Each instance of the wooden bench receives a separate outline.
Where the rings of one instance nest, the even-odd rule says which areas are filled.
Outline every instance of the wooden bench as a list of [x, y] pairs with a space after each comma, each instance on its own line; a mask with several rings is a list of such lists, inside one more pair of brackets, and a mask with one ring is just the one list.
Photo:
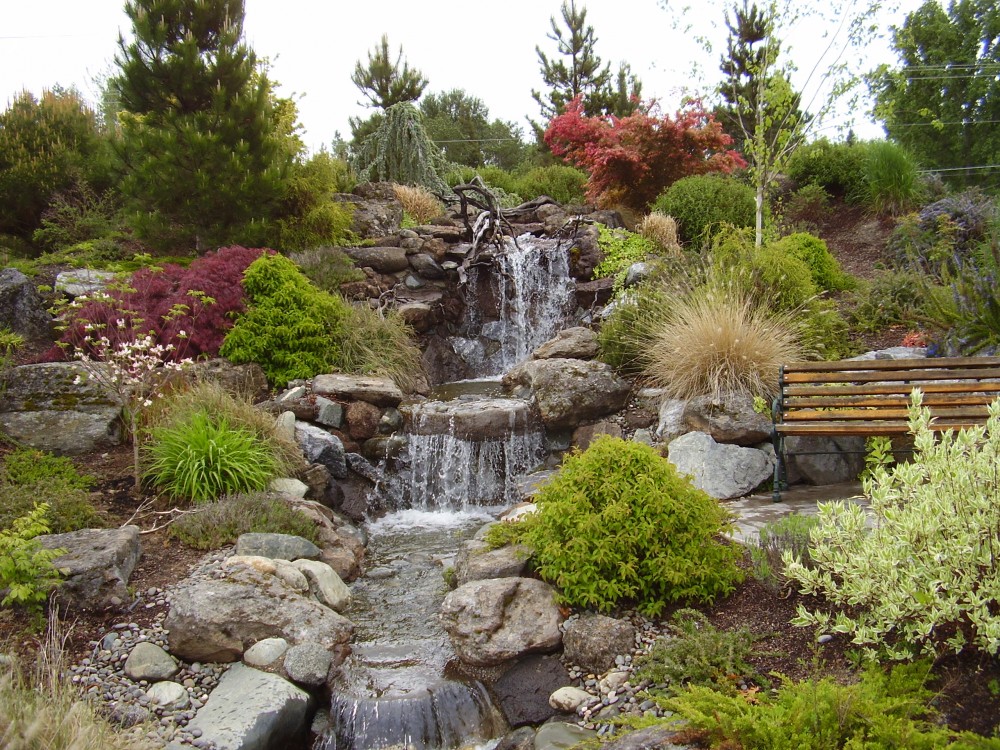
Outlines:
[[779, 377], [779, 394], [773, 406], [774, 429], [772, 434], [776, 457], [773, 500], [778, 501], [786, 482], [784, 438], [791, 436], [885, 436], [904, 435], [909, 432], [907, 407], [914, 387], [923, 392], [923, 405], [931, 409], [933, 430], [941, 431], [983, 424], [987, 416], [987, 406], [1000, 395], [1000, 357], [953, 357], [891, 360], [884, 359], [794, 363], [781, 366]]

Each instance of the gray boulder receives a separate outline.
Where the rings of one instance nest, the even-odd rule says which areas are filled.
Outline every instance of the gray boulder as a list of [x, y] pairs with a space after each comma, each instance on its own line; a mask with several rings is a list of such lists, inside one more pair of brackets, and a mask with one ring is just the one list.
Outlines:
[[21, 336], [28, 341], [50, 340], [53, 334], [52, 318], [35, 286], [25, 274], [13, 268], [0, 270], [0, 328], [6, 328]]
[[661, 403], [658, 410], [658, 424], [655, 435], [660, 441], [667, 443], [690, 431], [684, 418], [684, 413], [686, 406], [686, 401], [680, 399], [666, 398]]
[[129, 579], [141, 555], [139, 528], [135, 526], [127, 526], [116, 529], [86, 529], [60, 534], [39, 536], [38, 540], [47, 549], [65, 549], [67, 553], [54, 560], [54, 566], [67, 572], [57, 590], [57, 596], [60, 603], [70, 607], [86, 610], [101, 610], [120, 607], [132, 600], [127, 588]]
[[333, 663], [333, 657], [326, 649], [316, 643], [304, 643], [289, 648], [285, 656], [283, 666], [285, 673], [293, 682], [310, 687], [318, 687], [326, 683], [326, 679]]
[[813, 485], [826, 485], [857, 480], [864, 467], [865, 443], [864, 438], [851, 436], [839, 437], [808, 437], [792, 436], [785, 439], [785, 451], [788, 458], [788, 471], [789, 479], [796, 476]]
[[528, 562], [532, 550], [525, 545], [509, 545], [491, 550], [485, 542], [473, 539], [463, 543], [456, 556], [454, 565], [456, 582], [460, 586], [475, 580], [523, 577], [527, 572]]
[[266, 638], [256, 643], [245, 651], [243, 657], [245, 663], [253, 667], [268, 667], [284, 657], [289, 648], [288, 642], [282, 638]]
[[302, 559], [317, 559], [321, 553], [321, 549], [311, 542], [299, 536], [293, 535], [273, 533], [246, 533], [239, 536], [236, 543], [235, 554], [240, 555], [251, 555], [291, 561]]
[[528, 725], [536, 725], [545, 722], [557, 713], [549, 699], [553, 692], [571, 684], [572, 680], [559, 658], [553, 655], [533, 655], [520, 660], [502, 675], [492, 686], [492, 692], [502, 713], [512, 728]]
[[358, 267], [369, 267], [379, 273], [388, 274], [400, 272], [409, 268], [409, 262], [406, 254], [406, 250], [400, 247], [350, 247], [344, 249], [345, 253], [352, 258]]
[[591, 614], [571, 619], [564, 625], [563, 634], [564, 656], [571, 663], [591, 672], [603, 673], [615, 666], [615, 656], [632, 654], [635, 644], [635, 629], [629, 622], [601, 615]]
[[217, 383], [230, 393], [248, 398], [255, 403], [266, 397], [269, 389], [266, 374], [258, 363], [245, 363], [237, 364], [221, 358], [207, 360], [194, 362], [185, 368], [184, 373], [188, 379], [199, 382], [206, 381]]
[[730, 393], [720, 398], [709, 396], [696, 397], [687, 402], [683, 415], [685, 421], [691, 431], [697, 431], [709, 434], [718, 442], [746, 446], [751, 446], [770, 440], [772, 421], [769, 415], [765, 415], [754, 411], [752, 398], [745, 394]]
[[54, 282], [54, 290], [70, 297], [90, 296], [105, 291], [109, 285], [122, 276], [118, 273], [89, 269], [74, 269], [58, 273]]
[[324, 605], [296, 591], [276, 577], [243, 566], [226, 569], [224, 578], [211, 580], [189, 579], [175, 589], [164, 626], [168, 630], [171, 654], [189, 661], [214, 661], [225, 662], [238, 660], [248, 647], [266, 638], [280, 637], [292, 644], [316, 642], [333, 654], [338, 661], [343, 660], [353, 629], [352, 623]]
[[359, 400], [383, 407], [397, 407], [405, 397], [397, 385], [389, 378], [369, 376], [356, 376], [340, 374], [322, 374], [313, 378], [312, 389], [314, 394], [345, 400]]
[[130, 653], [124, 665], [124, 671], [127, 676], [134, 681], [147, 680], [151, 682], [166, 680], [172, 677], [179, 671], [179, 667], [173, 657], [157, 645], [151, 642], [144, 641], [137, 643]]
[[562, 636], [559, 626], [563, 618], [557, 605], [553, 588], [540, 580], [523, 578], [503, 578], [468, 583], [450, 592], [444, 599], [441, 609], [442, 626], [449, 635], [458, 657], [465, 663], [478, 666], [492, 666], [532, 652], [548, 652], [559, 648]]
[[611, 367], [603, 362], [571, 359], [526, 360], [511, 370], [503, 377], [503, 384], [519, 398], [535, 398], [544, 425], [549, 429], [572, 428], [620, 410], [627, 402], [631, 385], [615, 374]]
[[164, 680], [151, 685], [146, 694], [150, 701], [161, 707], [174, 710], [182, 710], [190, 705], [190, 697], [184, 686], [178, 683]]
[[106, 450], [121, 443], [122, 438], [120, 418], [121, 404], [114, 400], [92, 379], [86, 377], [86, 371], [78, 362], [26, 365], [15, 368], [6, 376], [4, 398], [0, 407], [0, 430], [19, 443], [61, 455], [75, 455]]
[[205, 705], [188, 725], [188, 732], [199, 731], [202, 742], [213, 743], [216, 750], [277, 750], [304, 745], [312, 706], [312, 699], [308, 693], [279, 676], [259, 671], [241, 664], [235, 664], [224, 674]]
[[295, 421], [295, 437], [309, 463], [317, 463], [326, 467], [334, 478], [343, 479], [347, 477], [347, 462], [345, 448], [340, 438], [321, 428], [303, 421]]
[[534, 744], [534, 750], [562, 750], [576, 747], [581, 743], [590, 740], [594, 740], [597, 736], [595, 731], [586, 729], [575, 724], [566, 723], [561, 721], [553, 721], [545, 724], [539, 728], [536, 734]]
[[602, 750], [681, 750], [690, 747], [683, 738], [683, 731], [674, 723], [660, 723], [660, 724], [629, 732], [602, 745]]
[[694, 485], [716, 499], [731, 499], [751, 494], [754, 489], [773, 475], [774, 458], [764, 451], [753, 448], [717, 443], [710, 435], [700, 432], [691, 432], [672, 441], [668, 447], [668, 458], [681, 474], [689, 475]]
[[522, 399], [496, 398], [484, 398], [472, 400], [433, 401], [422, 403], [418, 411], [406, 407], [402, 409], [405, 416], [409, 416], [410, 429], [413, 434], [435, 435], [450, 434], [464, 440], [478, 441], [508, 438], [511, 433], [526, 433], [538, 423], [537, 414], [529, 402]]
[[555, 337], [536, 348], [532, 353], [531, 358], [536, 359], [567, 358], [588, 360], [596, 357], [599, 350], [597, 335], [590, 329], [578, 326], [561, 330]]
[[326, 606], [336, 611], [343, 611], [351, 602], [351, 591], [329, 564], [317, 560], [297, 559], [292, 564], [303, 573], [308, 582], [310, 592], [315, 599]]

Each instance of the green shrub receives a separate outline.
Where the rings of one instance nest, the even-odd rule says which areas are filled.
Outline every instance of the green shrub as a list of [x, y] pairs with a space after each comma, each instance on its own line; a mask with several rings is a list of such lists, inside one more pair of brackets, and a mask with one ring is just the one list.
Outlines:
[[859, 353], [850, 338], [850, 330], [846, 321], [833, 302], [829, 300], [816, 298], [808, 302], [797, 314], [797, 328], [803, 352], [812, 357], [827, 360], [843, 359]]
[[2, 478], [7, 482], [17, 485], [37, 484], [46, 481], [56, 482], [67, 488], [87, 490], [94, 482], [94, 476], [80, 475], [70, 458], [56, 456], [36, 449], [22, 448], [11, 452], [4, 457]]
[[255, 362], [262, 367], [273, 385], [282, 388], [290, 379], [311, 377], [330, 369], [337, 356], [337, 340], [343, 333], [344, 322], [349, 313], [348, 304], [338, 297], [321, 291], [314, 287], [290, 260], [279, 255], [264, 254], [252, 263], [244, 274], [243, 283], [248, 299], [246, 312], [239, 316], [223, 342], [220, 354], [236, 363]]
[[[512, 193], [516, 193], [525, 200], [531, 200], [542, 195], [547, 195], [564, 205], [583, 203], [588, 176], [581, 170], [565, 165], [552, 165], [543, 167], [536, 167], [522, 174], [515, 175]], [[489, 185], [489, 179], [484, 175]]]
[[27, 515], [15, 519], [10, 528], [0, 530], [0, 590], [7, 590], [1, 602], [1, 606], [20, 605], [37, 614], [41, 612], [50, 591], [60, 582], [61, 574], [53, 562], [67, 551], [63, 549], [44, 549], [36, 537], [50, 532], [47, 516], [49, 507], [44, 503], [36, 505]]
[[288, 256], [317, 287], [325, 292], [336, 293], [342, 284], [350, 282], [361, 281], [366, 278], [364, 272], [355, 266], [354, 262], [342, 249], [335, 247], [319, 247], [319, 248], [291, 254]]
[[969, 646], [995, 656], [1000, 650], [1000, 556], [1000, 476], [995, 469], [1000, 461], [1000, 400], [991, 405], [986, 426], [936, 434], [929, 429], [930, 413], [921, 407], [920, 391], [915, 391], [909, 412], [915, 448], [913, 461], [888, 468], [876, 467], [864, 486], [871, 503], [868, 513], [853, 503], [820, 503], [820, 524], [811, 532], [811, 569], [785, 555], [786, 577], [798, 584], [803, 593], [822, 596], [830, 604], [844, 608], [834, 616], [800, 607], [794, 623], [847, 634], [870, 654], [885, 654], [894, 659], [905, 659], [919, 653], [934, 654], [945, 648], [957, 651]]
[[862, 283], [855, 294], [850, 295], [846, 306], [851, 327], [862, 332], [873, 333], [883, 331], [892, 326], [914, 324], [923, 316], [927, 280], [915, 271], [880, 271], [870, 281]]
[[33, 449], [18, 448], [4, 456], [0, 479], [0, 529], [9, 529], [18, 518], [28, 515], [36, 504], [43, 503], [48, 507], [47, 520], [51, 533], [61, 533], [104, 524], [90, 501], [88, 489], [94, 482], [93, 477], [79, 474], [70, 459], [56, 456]]
[[785, 232], [809, 231], [815, 232], [817, 221], [824, 219], [831, 214], [832, 208], [830, 204], [831, 196], [826, 189], [816, 183], [808, 183], [780, 200], [779, 216], [779, 224]]
[[853, 279], [842, 271], [836, 259], [829, 250], [825, 242], [809, 233], [801, 232], [786, 236], [770, 245], [804, 262], [811, 272], [812, 279], [819, 289], [829, 291], [850, 289], [854, 286]]
[[[279, 219], [276, 244], [286, 252], [308, 250], [313, 248], [347, 243], [354, 240], [354, 235], [351, 230], [354, 212], [354, 204], [323, 200], [308, 208], [301, 215]], [[250, 247], [268, 243], [261, 240], [246, 242]]]
[[261, 493], [227, 495], [214, 502], [203, 505], [190, 514], [178, 518], [170, 527], [170, 534], [184, 544], [195, 549], [206, 550], [217, 549], [236, 542], [239, 536], [246, 533], [275, 533], [297, 535], [315, 543], [319, 540], [317, 529], [312, 520], [280, 498]]
[[615, 276], [615, 287], [619, 289], [623, 286], [628, 269], [631, 265], [645, 260], [658, 252], [657, 246], [651, 241], [642, 236], [623, 229], [610, 229], [604, 225], [598, 225], [598, 243], [604, 257], [600, 264], [594, 269], [593, 275], [594, 279]]
[[278, 467], [270, 447], [258, 439], [248, 430], [231, 427], [226, 419], [198, 410], [185, 419], [156, 426], [150, 431], [151, 441], [146, 448], [148, 463], [146, 475], [156, 487], [174, 498], [203, 503], [228, 494], [262, 490], [275, 475]]
[[767, 587], [776, 590], [785, 588], [784, 566], [781, 559], [786, 551], [808, 568], [811, 564], [808, 548], [810, 532], [818, 523], [818, 518], [797, 513], [791, 513], [774, 522], [765, 524], [759, 531], [757, 540], [748, 547], [754, 577]]
[[752, 701], [741, 695], [727, 695], [707, 687], [695, 686], [665, 702], [693, 727], [704, 732], [712, 747], [736, 747], [760, 750], [828, 750], [832, 748], [935, 750], [948, 747], [952, 750], [997, 747], [1000, 743], [969, 733], [955, 733], [935, 722], [931, 704], [933, 693], [924, 685], [929, 669], [928, 664], [896, 665], [888, 675], [878, 666], [869, 667], [855, 684], [842, 685], [831, 677], [794, 683], [786, 680], [776, 694], [757, 693]]
[[24, 341], [23, 337], [7, 328], [0, 326], [0, 396], [3, 392], [5, 387], [5, 378], [9, 370], [14, 366], [16, 361], [15, 356], [17, 351], [24, 345]]
[[923, 187], [918, 172], [918, 166], [912, 156], [903, 146], [891, 141], [873, 141], [867, 145], [863, 162], [863, 180], [860, 201], [877, 213], [896, 215], [911, 209], [919, 202], [923, 195]]
[[625, 375], [636, 376], [642, 373], [651, 330], [655, 321], [654, 312], [667, 302], [668, 296], [658, 283], [645, 282], [620, 294], [609, 307], [607, 317], [602, 321], [598, 336], [601, 360]]
[[533, 563], [541, 577], [558, 587], [561, 600], [572, 606], [604, 611], [633, 602], [644, 612], [656, 616], [669, 601], [711, 601], [732, 591], [740, 577], [736, 547], [721, 543], [716, 537], [729, 528], [727, 515], [714, 500], [675, 472], [674, 467], [647, 445], [599, 435], [584, 452], [574, 452], [565, 459], [560, 469], [536, 496], [538, 511], [515, 524], [520, 541], [533, 548]]
[[838, 197], [850, 199], [861, 192], [863, 185], [864, 163], [866, 148], [864, 144], [856, 143], [833, 143], [824, 138], [800, 147], [793, 152], [787, 166], [785, 173], [801, 187], [810, 184], [818, 185]]
[[681, 239], [684, 243], [700, 245], [708, 241], [726, 224], [740, 228], [755, 226], [755, 196], [752, 188], [731, 178], [714, 175], [698, 175], [679, 179], [656, 199], [652, 209], [673, 217], [676, 222]]
[[732, 692], [735, 688], [733, 678], [752, 676], [756, 671], [747, 661], [753, 651], [754, 637], [746, 627], [731, 631], [722, 631], [713, 626], [704, 615], [696, 610], [684, 608], [674, 613], [666, 634], [657, 639], [651, 650], [638, 661], [638, 678], [659, 685], [666, 684], [671, 692], [679, 692], [686, 684], [718, 688], [724, 692]]
[[362, 303], [349, 306], [341, 335], [338, 339], [337, 353], [332, 363], [337, 370], [352, 374], [378, 375], [388, 377], [407, 393], [414, 392], [426, 384], [421, 358], [422, 354], [414, 339], [412, 330], [397, 310], [377, 311]]

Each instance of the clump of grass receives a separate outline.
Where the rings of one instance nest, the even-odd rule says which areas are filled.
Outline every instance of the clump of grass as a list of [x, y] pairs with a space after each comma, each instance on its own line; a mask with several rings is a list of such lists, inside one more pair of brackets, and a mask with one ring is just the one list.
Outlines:
[[667, 304], [659, 309], [659, 318], [648, 333], [645, 374], [652, 384], [665, 389], [670, 398], [687, 399], [702, 395], [722, 396], [727, 393], [743, 393], [749, 396], [773, 397], [777, 393], [779, 364], [803, 358], [797, 328], [792, 313], [771, 311], [734, 285], [711, 284], [675, 293]]
[[339, 348], [337, 365], [342, 371], [350, 373], [380, 375], [390, 377], [404, 392], [415, 392], [424, 382], [420, 348], [414, 343], [412, 331], [397, 310], [377, 311], [363, 304], [350, 305], [343, 329], [343, 334], [338, 340]]
[[865, 180], [861, 200], [878, 214], [897, 215], [911, 209], [918, 204], [923, 192], [916, 162], [905, 148], [893, 141], [876, 141], [868, 144], [863, 165]]
[[670, 216], [658, 211], [654, 211], [640, 220], [636, 227], [636, 232], [656, 245], [664, 254], [674, 254], [680, 251], [676, 221]]
[[754, 577], [769, 589], [778, 590], [785, 586], [783, 555], [787, 550], [798, 561], [807, 567], [811, 567], [809, 551], [810, 530], [819, 524], [818, 518], [793, 512], [774, 522], [766, 524], [758, 533], [758, 539], [748, 547]]
[[201, 550], [216, 549], [235, 542], [240, 535], [246, 533], [278, 533], [296, 535], [316, 543], [317, 539], [316, 526], [306, 515], [296, 510], [283, 500], [264, 493], [249, 493], [223, 497], [217, 502], [204, 505], [192, 513], [182, 516], [171, 525], [170, 534], [186, 545]]
[[353, 260], [344, 252], [338, 248], [332, 247], [324, 247], [293, 253], [288, 256], [317, 287], [328, 292], [337, 292], [343, 283], [365, 280], [365, 276], [362, 270], [356, 267]]
[[444, 206], [436, 196], [424, 187], [407, 186], [395, 184], [393, 188], [396, 197], [402, 205], [404, 212], [418, 224], [424, 224], [444, 214]]

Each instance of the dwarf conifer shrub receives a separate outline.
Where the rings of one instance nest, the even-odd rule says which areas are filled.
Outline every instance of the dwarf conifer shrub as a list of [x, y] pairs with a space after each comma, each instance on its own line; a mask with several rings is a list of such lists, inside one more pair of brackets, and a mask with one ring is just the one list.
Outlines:
[[37, 504], [45, 503], [47, 507], [46, 522], [51, 533], [62, 533], [92, 526], [102, 525], [96, 509], [91, 503], [88, 491], [93, 482], [93, 477], [79, 473], [70, 459], [56, 456], [34, 449], [18, 448], [4, 456], [0, 476], [0, 529], [10, 529], [17, 519], [29, 515]]
[[533, 548], [533, 563], [541, 577], [558, 587], [562, 601], [572, 606], [606, 611], [633, 602], [644, 612], [657, 615], [669, 601], [711, 601], [732, 591], [741, 574], [735, 564], [739, 554], [734, 546], [723, 544], [717, 537], [728, 528], [728, 516], [718, 503], [677, 474], [672, 465], [649, 446], [601, 435], [583, 452], [570, 453], [553, 479], [537, 494], [538, 511], [518, 523], [518, 539]]
[[249, 266], [242, 280], [248, 299], [247, 309], [236, 321], [224, 341], [219, 353], [236, 363], [255, 362], [262, 367], [273, 385], [281, 388], [291, 379], [308, 378], [330, 369], [337, 356], [337, 341], [348, 312], [347, 303], [337, 296], [322, 291], [313, 286], [292, 261], [280, 255], [263, 255]]
[[675, 218], [681, 240], [696, 247], [709, 240], [726, 224], [736, 227], [753, 227], [755, 220], [755, 198], [752, 188], [732, 178], [715, 175], [696, 175], [678, 180], [656, 199], [653, 209]]
[[864, 485], [874, 523], [869, 524], [865, 511], [853, 503], [820, 503], [819, 524], [810, 534], [811, 568], [785, 555], [785, 574], [804, 593], [818, 595], [843, 609], [834, 616], [800, 606], [795, 624], [846, 634], [869, 653], [897, 659], [970, 647], [995, 656], [1000, 652], [1000, 488], [1000, 400], [991, 404], [986, 426], [936, 434], [929, 429], [930, 411], [923, 408], [920, 392], [915, 390], [910, 408], [910, 426], [915, 446], [914, 461], [889, 467], [875, 467]]
[[823, 240], [807, 232], [799, 232], [784, 237], [772, 244], [773, 247], [804, 262], [809, 269], [814, 283], [822, 290], [830, 291], [847, 289], [852, 286], [852, 279], [840, 269], [839, 264]]

